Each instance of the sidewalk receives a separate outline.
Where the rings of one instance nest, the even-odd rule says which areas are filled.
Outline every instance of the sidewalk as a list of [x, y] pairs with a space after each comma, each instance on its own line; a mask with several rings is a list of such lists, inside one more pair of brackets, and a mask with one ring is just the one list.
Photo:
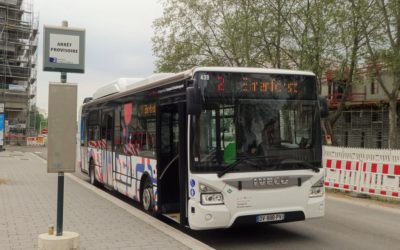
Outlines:
[[[49, 224], [55, 225], [56, 219], [57, 174], [47, 174], [45, 162], [30, 153], [24, 153], [16, 151], [6, 151], [0, 153], [0, 249], [38, 249], [38, 235], [46, 232]], [[64, 216], [64, 230], [80, 233], [80, 249], [189, 249], [188, 244], [184, 244], [135, 216], [68, 177], [65, 177]]]

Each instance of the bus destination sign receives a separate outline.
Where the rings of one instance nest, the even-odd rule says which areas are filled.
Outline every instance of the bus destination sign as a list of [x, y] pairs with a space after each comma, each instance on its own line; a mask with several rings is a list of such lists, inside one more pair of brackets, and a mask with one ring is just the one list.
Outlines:
[[315, 82], [313, 77], [309, 76], [260, 74], [246, 74], [210, 72], [208, 73], [201, 73], [199, 78], [200, 86], [203, 86], [204, 92], [208, 97], [217, 96], [224, 96], [228, 97], [233, 95], [240, 98], [263, 98], [286, 99], [311, 99], [315, 97]]
[[275, 79], [271, 79], [270, 81], [249, 79], [250, 78], [244, 77], [240, 87], [242, 92], [250, 92], [254, 93], [259, 92], [264, 93], [268, 92], [273, 93], [277, 93], [286, 92], [289, 94], [297, 94], [298, 92], [298, 83], [296, 82], [285, 82], [279, 81]]

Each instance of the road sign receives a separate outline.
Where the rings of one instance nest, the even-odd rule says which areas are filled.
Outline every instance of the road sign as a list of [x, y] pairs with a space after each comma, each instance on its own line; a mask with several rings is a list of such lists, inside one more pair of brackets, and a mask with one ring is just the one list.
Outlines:
[[0, 146], [3, 146], [4, 145], [5, 123], [4, 107], [4, 103], [0, 103]]
[[41, 130], [41, 134], [46, 135], [44, 134], [48, 134], [48, 129], [46, 128], [42, 128]]
[[46, 71], [67, 72], [80, 73], [84, 73], [85, 59], [85, 29], [53, 26], [45, 25], [44, 30], [43, 70]]
[[0, 113], [0, 146], [3, 146], [4, 144], [4, 128], [5, 126], [4, 113]]

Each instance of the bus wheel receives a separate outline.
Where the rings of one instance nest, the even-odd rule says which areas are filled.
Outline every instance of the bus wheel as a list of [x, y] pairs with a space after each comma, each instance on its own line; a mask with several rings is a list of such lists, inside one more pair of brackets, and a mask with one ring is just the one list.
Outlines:
[[93, 185], [98, 185], [98, 183], [95, 177], [95, 168], [92, 158], [89, 163], [89, 171], [90, 183]]
[[152, 213], [153, 206], [154, 202], [153, 195], [153, 190], [151, 182], [149, 178], [146, 178], [145, 182], [142, 189], [141, 201], [143, 209], [147, 212]]

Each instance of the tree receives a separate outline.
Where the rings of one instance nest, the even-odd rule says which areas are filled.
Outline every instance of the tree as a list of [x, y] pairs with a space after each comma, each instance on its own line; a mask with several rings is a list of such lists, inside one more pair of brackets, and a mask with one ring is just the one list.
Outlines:
[[166, 0], [164, 4], [164, 15], [160, 18], [156, 19], [153, 24], [156, 34], [153, 38], [153, 51], [158, 58], [156, 65], [158, 71], [171, 71], [173, 72], [186, 69], [198, 65], [205, 65], [248, 66], [255, 65], [254, 61], [256, 57], [253, 53], [255, 47], [251, 40], [251, 35], [254, 31], [250, 18], [251, 13], [248, 5], [251, 1], [242, 0], [231, 1], [227, 0], [208, 1], [204, 0], [199, 1], [191, 0]]
[[[367, 13], [369, 6], [367, 2], [363, 0], [352, 0], [348, 1], [340, 1], [336, 3], [341, 6], [337, 6], [339, 11], [336, 14], [335, 31], [336, 29], [338, 35], [335, 44], [332, 48], [332, 59], [337, 61], [339, 64], [338, 75], [339, 79], [344, 83], [344, 92], [337, 109], [329, 115], [329, 121], [332, 127], [342, 114], [342, 113], [345, 108], [352, 86], [357, 83], [355, 75], [357, 68], [364, 53], [365, 37], [363, 33], [362, 19], [363, 17], [362, 13]], [[366, 25], [371, 26], [371, 23]]]
[[40, 133], [40, 129], [44, 127], [47, 127], [47, 119], [44, 115], [40, 113], [37, 107], [35, 105], [31, 107], [31, 109], [30, 113], [32, 114], [30, 117], [30, 124], [33, 124], [34, 128], [35, 133]]
[[176, 71], [199, 65], [279, 67], [311, 70], [320, 77], [325, 66], [323, 62], [327, 57], [327, 50], [333, 42], [334, 31], [332, 27], [334, 22], [333, 17], [337, 6], [334, 0], [319, 1], [305, 0], [301, 1], [267, 0], [262, 1], [242, 0], [219, 0], [215, 1], [199, 0], [164, 0], [164, 15], [153, 23], [156, 34], [153, 38], [153, 50], [158, 59], [156, 63], [157, 71]]

